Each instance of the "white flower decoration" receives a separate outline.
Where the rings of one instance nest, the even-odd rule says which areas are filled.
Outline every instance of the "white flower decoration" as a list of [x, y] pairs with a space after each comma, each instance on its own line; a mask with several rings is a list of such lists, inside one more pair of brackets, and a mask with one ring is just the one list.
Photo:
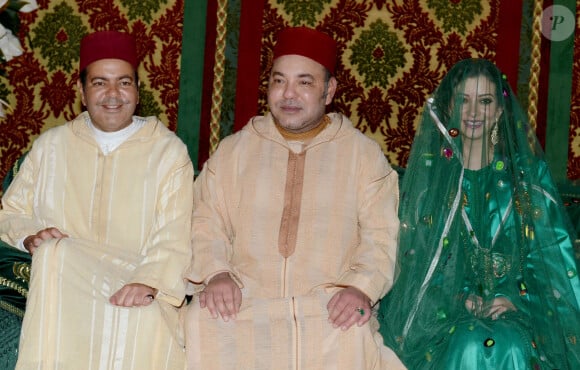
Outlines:
[[[10, 61], [13, 57], [20, 56], [23, 52], [22, 47], [17, 37], [13, 35], [12, 31], [0, 24], [0, 51], [5, 61]], [[23, 4], [18, 10], [18, 11], [27, 13], [37, 9], [38, 5], [36, 0], [20, 0], [18, 5]], [[0, 99], [0, 118], [5, 118], [6, 114], [5, 107], [8, 111], [12, 111], [11, 107], [5, 100]], [[0, 11], [2, 11], [10, 0], [0, 0]]]
[[22, 47], [17, 37], [13, 35], [11, 31], [0, 24], [0, 50], [4, 56], [4, 59], [7, 61], [22, 54]]
[[23, 51], [20, 43], [18, 39], [13, 35], [11, 31], [0, 24], [0, 50], [4, 57], [5, 61], [9, 61], [14, 57], [21, 55]]
[[[10, 61], [13, 57], [20, 56], [23, 52], [22, 47], [17, 37], [13, 35], [12, 31], [6, 28], [0, 23], [0, 51], [1, 51], [5, 61]], [[30, 12], [38, 8], [37, 0], [25, 0], [21, 2], [25, 4], [18, 11], [25, 12]], [[3, 9], [10, 0], [0, 0], [0, 9]]]
[[30, 12], [37, 9], [38, 7], [37, 1], [35, 0], [26, 0], [23, 2], [28, 3], [18, 10], [21, 12], [26, 12], [24, 13]]
[[[20, 2], [26, 4], [22, 6], [19, 10], [19, 11], [24, 12], [30, 12], [38, 8], [38, 5], [36, 0], [23, 0]], [[0, 9], [1, 9], [11, 0], [0, 0]]]

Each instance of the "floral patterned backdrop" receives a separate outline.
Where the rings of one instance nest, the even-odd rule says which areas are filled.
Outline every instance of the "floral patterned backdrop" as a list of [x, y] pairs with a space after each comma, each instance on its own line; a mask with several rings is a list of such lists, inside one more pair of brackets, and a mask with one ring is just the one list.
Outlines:
[[[236, 110], [236, 128], [241, 127], [252, 114], [266, 111], [267, 74], [270, 68], [275, 34], [284, 27], [290, 25], [306, 25], [327, 32], [337, 41], [339, 48], [339, 63], [337, 73], [339, 88], [331, 109], [346, 114], [360, 130], [380, 144], [392, 164], [405, 167], [419, 114], [427, 98], [450, 67], [461, 59], [472, 57], [484, 57], [498, 62], [496, 55], [499, 45], [498, 37], [502, 5], [499, 0], [379, 0], [375, 1], [329, 0], [299, 1], [266, 0], [263, 4], [261, 30], [262, 34], [259, 67], [258, 107], [252, 111], [253, 105], [248, 100], [251, 94], [237, 95]], [[516, 32], [508, 37], [516, 40], [516, 47], [508, 61], [511, 69], [517, 71], [518, 56], [519, 24], [514, 23]], [[239, 58], [239, 71], [245, 63], [251, 55]], [[521, 1], [512, 1], [513, 9], [521, 11]], [[514, 20], [520, 20], [520, 15], [514, 14]], [[516, 80], [515, 76], [511, 84], [515, 89]], [[246, 4], [242, 1], [242, 16]], [[241, 38], [245, 31], [241, 26]]]
[[137, 51], [140, 59], [139, 76], [141, 81], [139, 115], [157, 115], [174, 131], [176, 127], [178, 102], [183, 16], [183, 0], [36, 0], [38, 8], [27, 13], [19, 12], [20, 24], [18, 35], [23, 49], [21, 56], [16, 56], [0, 65], [0, 98], [7, 102], [6, 117], [0, 119], [0, 180], [4, 177], [14, 163], [30, 146], [33, 140], [42, 132], [73, 118], [83, 110], [76, 87], [80, 40], [87, 33], [98, 30], [112, 29], [124, 31], [134, 34], [138, 42]]
[[[0, 63], [0, 98], [8, 103], [5, 117], [0, 119], [0, 180], [41, 132], [72, 118], [83, 110], [75, 87], [79, 42], [83, 35], [93, 30], [118, 29], [130, 32], [137, 36], [140, 59], [141, 101], [138, 114], [156, 114], [183, 138], [199, 170], [219, 139], [241, 128], [250, 116], [265, 113], [266, 74], [271, 64], [274, 36], [283, 26], [304, 24], [330, 33], [338, 42], [341, 54], [338, 72], [340, 87], [332, 108], [350, 116], [359, 129], [379, 142], [389, 159], [395, 165], [405, 167], [417, 120], [425, 100], [451, 65], [460, 59], [472, 56], [486, 57], [494, 61], [504, 70], [523, 103], [527, 104], [531, 54], [529, 38], [533, 8], [539, 2], [543, 7], [572, 0], [314, 0], [30, 0], [36, 6], [18, 14], [21, 26], [16, 34], [21, 45], [22, 53]], [[567, 176], [570, 180], [580, 179], [580, 112], [580, 65], [577, 57], [580, 52], [580, 37], [576, 37], [571, 110], [570, 115]], [[546, 119], [538, 121], [540, 141], [546, 139]], [[20, 0], [0, 0], [0, 11], [16, 4]], [[540, 104], [538, 116], [547, 114], [548, 106]], [[541, 88], [542, 99], [551, 92], [544, 84]], [[219, 71], [224, 73], [219, 85], [214, 78]], [[201, 69], [199, 75], [192, 75], [192, 65]], [[7, 20], [5, 10], [0, 16], [0, 24]], [[218, 125], [216, 138], [212, 139], [214, 129], [212, 122]], [[221, 41], [226, 45], [221, 54], [217, 47]], [[542, 53], [548, 56], [549, 50], [542, 46]], [[184, 24], [191, 30], [183, 35]]]
[[[340, 88], [331, 108], [349, 116], [360, 130], [380, 144], [392, 164], [405, 167], [420, 112], [425, 101], [452, 64], [463, 58], [482, 57], [494, 61], [505, 73], [524, 106], [528, 106], [541, 143], [550, 143], [545, 149], [550, 164], [559, 182], [580, 181], [580, 155], [578, 121], [574, 115], [568, 120], [569, 112], [576, 113], [580, 90], [571, 88], [571, 99], [561, 94], [564, 90], [555, 81], [565, 79], [577, 81], [580, 70], [559, 53], [563, 50], [579, 49], [580, 27], [576, 31], [576, 47], [572, 36], [562, 43], [551, 43], [541, 36], [541, 51], [531, 49], [540, 43], [532, 40], [538, 21], [550, 13], [549, 8], [553, 5], [563, 6], [575, 12], [577, 0], [316, 0], [309, 1], [293, 0], [216, 0], [217, 5], [208, 10], [208, 31], [221, 29], [220, 20], [227, 18], [228, 36], [223, 38], [234, 51], [221, 66], [226, 72], [222, 80], [223, 92], [235, 97], [235, 106], [231, 108], [223, 104], [219, 122], [209, 112], [211, 103], [215, 105], [216, 95], [204, 96], [197, 163], [200, 168], [221, 137], [240, 129], [252, 115], [266, 113], [266, 82], [272, 59], [272, 51], [275, 35], [283, 27], [291, 25], [306, 25], [327, 32], [338, 41], [340, 58], [337, 75]], [[216, 82], [207, 73], [204, 80], [205, 91], [211, 92]], [[538, 98], [529, 102], [531, 78], [540, 80], [533, 91]], [[532, 65], [532, 54], [541, 55], [540, 66]], [[241, 2], [241, 12], [229, 11], [233, 4]], [[214, 69], [220, 70], [220, 63], [206, 57], [206, 64], [215, 63]], [[205, 49], [213, 56], [218, 57], [219, 51]], [[228, 65], [238, 66], [228, 74]], [[219, 10], [228, 7], [227, 13]]]

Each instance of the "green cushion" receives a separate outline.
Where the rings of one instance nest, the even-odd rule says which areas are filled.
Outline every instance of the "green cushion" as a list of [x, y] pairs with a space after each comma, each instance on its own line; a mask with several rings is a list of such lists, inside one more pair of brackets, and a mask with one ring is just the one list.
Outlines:
[[21, 317], [23, 316], [26, 303], [26, 299], [28, 292], [28, 284], [30, 277], [30, 270], [31, 258], [29, 254], [12, 247], [0, 241], [0, 308], [1, 308]]
[[6, 370], [10, 370], [15, 368], [18, 352], [19, 338], [20, 334], [21, 322], [22, 319], [18, 316], [0, 308], [0, 369]]
[[20, 331], [25, 309], [29, 278], [30, 278], [30, 268], [31, 258], [29, 254], [16, 249], [0, 241], [0, 369], [9, 370], [14, 369], [17, 359]]

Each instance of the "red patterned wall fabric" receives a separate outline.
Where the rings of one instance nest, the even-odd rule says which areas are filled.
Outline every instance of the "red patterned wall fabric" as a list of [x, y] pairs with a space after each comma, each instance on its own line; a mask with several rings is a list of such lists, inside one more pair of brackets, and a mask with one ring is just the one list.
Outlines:
[[[391, 163], [405, 167], [419, 114], [427, 98], [450, 67], [461, 59], [472, 57], [484, 57], [495, 61], [507, 72], [517, 71], [518, 60], [519, 22], [521, 15], [521, 1], [501, 2], [497, 0], [397, 0], [361, 1], [343, 0], [291, 1], [266, 0], [263, 9], [259, 89], [258, 112], [265, 112], [267, 108], [265, 103], [267, 74], [270, 68], [273, 44], [276, 32], [288, 25], [306, 25], [327, 32], [338, 42], [340, 55], [337, 76], [339, 87], [332, 109], [348, 115], [360, 130], [380, 143]], [[506, 6], [511, 10], [512, 23], [517, 28], [506, 37], [516, 41], [516, 47], [502, 54], [501, 62], [496, 55], [501, 42], [500, 31], [500, 19]], [[238, 129], [252, 113], [244, 110], [247, 105], [238, 101], [235, 115]], [[507, 75], [515, 88], [518, 76]], [[252, 58], [241, 54], [239, 65], [248, 64], [243, 58]], [[241, 32], [249, 32], [242, 27]]]
[[[304, 24], [330, 33], [338, 40], [341, 53], [338, 74], [341, 88], [332, 108], [350, 116], [361, 131], [378, 141], [393, 165], [405, 166], [418, 116], [426, 98], [453, 63], [462, 58], [473, 56], [485, 57], [495, 61], [506, 73], [513, 88], [526, 85], [526, 81], [516, 83], [523, 65], [520, 50], [521, 7], [531, 7], [534, 0], [314, 0], [229, 0], [232, 33], [240, 44], [232, 68], [237, 70], [237, 91], [223, 97], [225, 109], [232, 114], [234, 131], [240, 128], [250, 116], [265, 112], [266, 74], [271, 64], [271, 52], [275, 33], [286, 25]], [[0, 118], [0, 180], [41, 132], [72, 118], [82, 110], [76, 88], [78, 48], [81, 37], [90, 31], [111, 28], [128, 31], [136, 35], [139, 43], [141, 91], [140, 115], [156, 114], [173, 130], [177, 125], [184, 0], [37, 0], [39, 8], [31, 13], [20, 13], [21, 25], [19, 36], [25, 54], [0, 64], [0, 97], [8, 102], [10, 107], [5, 118]], [[580, 179], [580, 42], [577, 36], [575, 48], [568, 163], [568, 179]], [[199, 135], [200, 165], [207, 157], [207, 122], [202, 120]], [[213, 98], [211, 89], [204, 92], [204, 100]], [[208, 11], [216, 7], [214, 0], [208, 2]], [[215, 28], [208, 16], [208, 30]], [[538, 133], [545, 132], [545, 127], [538, 127]], [[207, 45], [215, 45], [215, 40], [208, 40]], [[212, 55], [215, 50], [205, 50]]]
[[158, 115], [172, 130], [176, 129], [183, 16], [183, 0], [37, 0], [38, 8], [32, 12], [20, 14], [21, 23], [19, 37], [24, 51], [22, 55], [0, 65], [0, 96], [10, 104], [6, 118], [0, 118], [0, 179], [4, 178], [9, 169], [39, 134], [74, 117], [83, 110], [76, 87], [79, 45], [82, 37], [92, 31], [110, 29], [125, 31], [135, 35], [138, 43], [137, 49], [140, 60], [139, 77], [141, 81], [139, 115]]

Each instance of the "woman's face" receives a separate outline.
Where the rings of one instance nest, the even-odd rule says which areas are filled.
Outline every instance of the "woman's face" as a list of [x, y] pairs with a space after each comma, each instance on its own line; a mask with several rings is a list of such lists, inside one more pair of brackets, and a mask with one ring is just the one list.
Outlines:
[[456, 102], [460, 103], [459, 111], [461, 114], [461, 125], [460, 130], [464, 139], [471, 140], [483, 140], [485, 134], [489, 132], [497, 122], [502, 112], [502, 108], [498, 104], [496, 93], [496, 84], [484, 76], [470, 77], [464, 80], [464, 84], [459, 86], [456, 92]]

